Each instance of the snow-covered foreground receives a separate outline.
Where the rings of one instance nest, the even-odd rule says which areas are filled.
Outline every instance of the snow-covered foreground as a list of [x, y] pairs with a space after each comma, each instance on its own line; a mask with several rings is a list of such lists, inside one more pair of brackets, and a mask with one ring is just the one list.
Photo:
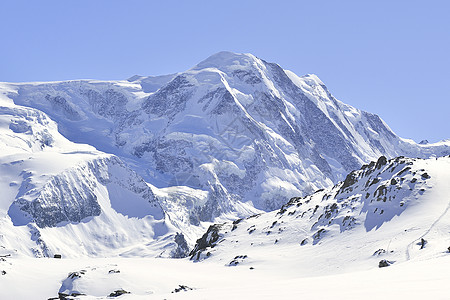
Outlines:
[[[75, 297], [77, 299], [107, 299], [112, 292], [122, 289], [131, 293], [122, 295], [117, 299], [306, 299], [448, 299], [449, 292], [448, 279], [450, 275], [450, 254], [444, 253], [438, 257], [427, 260], [416, 260], [384, 268], [375, 267], [369, 270], [315, 277], [310, 277], [293, 260], [289, 268], [285, 264], [278, 265], [275, 261], [263, 263], [253, 269], [244, 266], [228, 267], [221, 264], [207, 262], [201, 263], [193, 263], [185, 259], [180, 260], [147, 258], [63, 259], [18, 259], [12, 258], [0, 262], [1, 267], [6, 269], [7, 274], [0, 277], [0, 299], [46, 299], [58, 296], [58, 291], [63, 292], [70, 288], [86, 295]], [[81, 277], [74, 276], [75, 279], [67, 279], [70, 272], [77, 272]], [[171, 293], [184, 285], [187, 290]]]

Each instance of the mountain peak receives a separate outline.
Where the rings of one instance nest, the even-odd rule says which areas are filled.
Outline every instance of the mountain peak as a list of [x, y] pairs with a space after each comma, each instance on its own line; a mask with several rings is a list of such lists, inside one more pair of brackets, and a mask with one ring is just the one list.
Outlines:
[[219, 69], [223, 67], [234, 66], [248, 66], [252, 64], [257, 58], [253, 55], [249, 53], [236, 53], [228, 51], [221, 51], [210, 56], [206, 59], [197, 64], [193, 69], [196, 70], [207, 68], [217, 68]]

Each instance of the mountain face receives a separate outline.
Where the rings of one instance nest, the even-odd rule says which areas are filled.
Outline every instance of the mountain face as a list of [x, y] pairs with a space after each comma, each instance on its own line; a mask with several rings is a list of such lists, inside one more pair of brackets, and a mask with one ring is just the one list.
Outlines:
[[[449, 144], [433, 145], [420, 145], [397, 137], [378, 116], [358, 110], [335, 99], [320, 80], [314, 75], [299, 77], [275, 64], [266, 62], [250, 54], [220, 52], [210, 57], [188, 71], [172, 75], [153, 77], [134, 77], [127, 81], [80, 81], [22, 84], [13, 85], [15, 92], [8, 95], [15, 103], [40, 109], [56, 120], [62, 133], [72, 141], [90, 144], [100, 150], [120, 156], [150, 183], [158, 187], [187, 186], [207, 193], [207, 197], [193, 202], [187, 214], [191, 224], [208, 221], [228, 213], [241, 217], [261, 209], [267, 211], [279, 208], [288, 198], [331, 186], [349, 172], [382, 155], [389, 157], [402, 155], [414, 157], [450, 154]], [[162, 203], [162, 207], [170, 207], [171, 203]]]
[[58, 132], [56, 124], [47, 115], [36, 109], [16, 105], [4, 97], [0, 97], [0, 188], [2, 195], [0, 202], [1, 245], [3, 249], [15, 250], [20, 254], [38, 256], [52, 256], [56, 253], [74, 257], [87, 255], [92, 256], [104, 255], [108, 253], [125, 255], [143, 243], [158, 243], [157, 247], [150, 246], [139, 250], [140, 255], [182, 256], [189, 251], [183, 248], [186, 242], [169, 220], [148, 184], [135, 172], [130, 169], [116, 156], [100, 152], [91, 146], [83, 144], [76, 144], [69, 141]]
[[330, 188], [318, 191], [306, 197], [295, 197], [277, 210], [226, 223], [212, 225], [208, 230], [197, 242], [191, 253], [191, 260], [201, 261], [206, 260], [220, 262], [230, 266], [243, 265], [258, 268], [258, 265], [267, 260], [283, 264], [295, 264], [307, 274], [321, 274], [325, 269], [332, 272], [341, 272], [348, 268], [372, 268], [378, 266], [381, 259], [386, 262], [381, 267], [415, 258], [422, 259], [434, 257], [445, 256], [450, 242], [448, 235], [449, 222], [450, 156], [424, 160], [400, 157], [388, 160], [384, 157], [348, 174], [345, 180]]
[[[268, 63], [250, 54], [220, 52], [203, 61], [191, 69], [181, 73], [150, 77], [135, 76], [126, 81], [107, 81], [85, 80], [39, 83], [0, 83], [1, 157], [0, 173], [2, 180], [1, 222], [4, 229], [8, 247], [37, 255], [49, 255], [59, 252], [70, 256], [111, 254], [128, 256], [143, 255], [182, 257], [187, 255], [189, 245], [214, 221], [231, 220], [281, 208], [292, 196], [305, 196], [319, 189], [327, 189], [345, 178], [348, 173], [381, 156], [392, 158], [400, 155], [425, 158], [450, 154], [450, 142], [417, 144], [397, 137], [378, 116], [358, 110], [335, 99], [315, 75], [298, 76], [273, 63]], [[62, 235], [73, 236], [72, 241], [58, 239]], [[304, 237], [308, 243], [314, 243], [314, 237]], [[13, 235], [21, 236], [20, 243], [14, 240]]]

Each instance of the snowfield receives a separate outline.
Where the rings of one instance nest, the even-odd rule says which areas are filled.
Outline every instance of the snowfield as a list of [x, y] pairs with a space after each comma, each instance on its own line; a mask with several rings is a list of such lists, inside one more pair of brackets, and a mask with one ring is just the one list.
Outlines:
[[[69, 299], [110, 299], [109, 295], [115, 291], [123, 289], [131, 294], [122, 294], [118, 299], [337, 299], [448, 299], [449, 290], [448, 279], [450, 272], [450, 255], [441, 255], [427, 260], [415, 260], [385, 268], [374, 267], [369, 270], [348, 272], [330, 275], [312, 276], [301, 269], [294, 260], [288, 268], [269, 262], [262, 263], [251, 270], [247, 267], [228, 267], [215, 263], [194, 264], [186, 260], [144, 258], [64, 259], [60, 260], [50, 259], [7, 259], [7, 262], [0, 262], [3, 269], [6, 265], [7, 274], [0, 277], [0, 297], [5, 300], [22, 299], [47, 299], [58, 296], [58, 292], [78, 291], [87, 295]], [[69, 273], [77, 272], [82, 277], [67, 281]], [[181, 286], [189, 287], [176, 293], [172, 293]]]

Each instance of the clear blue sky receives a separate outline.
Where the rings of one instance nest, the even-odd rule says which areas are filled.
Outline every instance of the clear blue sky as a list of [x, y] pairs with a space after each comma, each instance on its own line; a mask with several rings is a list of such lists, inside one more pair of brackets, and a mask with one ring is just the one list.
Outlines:
[[135, 74], [146, 75], [158, 75], [186, 70], [213, 53], [223, 50], [238, 52], [249, 52], [268, 61], [275, 62], [299, 75], [310, 73], [317, 74], [339, 100], [364, 110], [379, 114], [398, 135], [418, 141], [425, 139], [436, 141], [450, 137], [450, 1], [347, 1], [343, 0], [321, 1], [233, 1], [164, 1], [64, 0], [46, 1], [0, 0], [0, 81], [14, 82], [59, 80], [89, 78], [100, 79], [125, 79]]

